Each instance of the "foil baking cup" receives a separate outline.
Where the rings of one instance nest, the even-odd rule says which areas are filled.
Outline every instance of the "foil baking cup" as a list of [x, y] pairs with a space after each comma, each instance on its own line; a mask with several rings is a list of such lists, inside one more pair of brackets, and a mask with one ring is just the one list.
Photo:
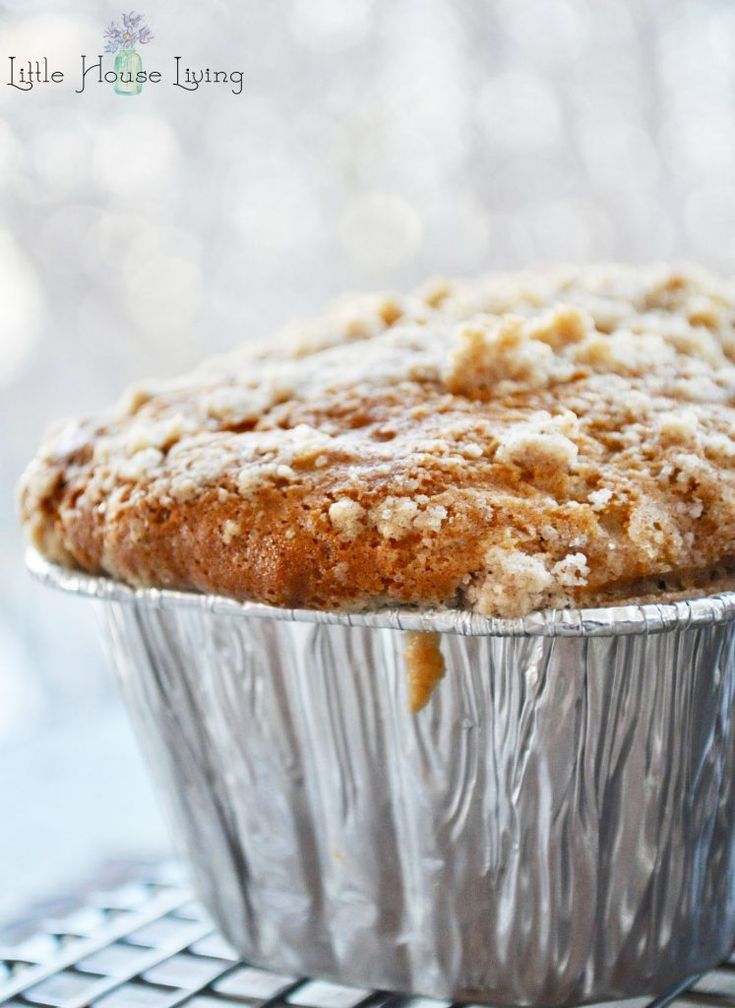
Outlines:
[[[318, 975], [350, 984], [463, 1000], [519, 1005], [568, 1005], [665, 993], [727, 957], [735, 941], [735, 598], [732, 593], [670, 604], [540, 612], [519, 620], [492, 620], [468, 612], [394, 610], [360, 614], [293, 611], [185, 592], [133, 588], [50, 565], [31, 552], [30, 570], [48, 584], [99, 600], [113, 662], [190, 860], [200, 895], [229, 940], [249, 962], [281, 972]], [[416, 716], [408, 713], [403, 629], [438, 630], [448, 672], [427, 707]]]

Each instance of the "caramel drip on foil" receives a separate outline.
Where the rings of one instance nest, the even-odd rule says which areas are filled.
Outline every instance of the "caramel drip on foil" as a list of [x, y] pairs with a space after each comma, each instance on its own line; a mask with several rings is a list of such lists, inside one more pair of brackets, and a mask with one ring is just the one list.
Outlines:
[[440, 647], [440, 634], [433, 632], [424, 632], [408, 631], [406, 635], [405, 657], [408, 691], [409, 706], [411, 713], [417, 713], [426, 705], [438, 683], [445, 673], [445, 663]]

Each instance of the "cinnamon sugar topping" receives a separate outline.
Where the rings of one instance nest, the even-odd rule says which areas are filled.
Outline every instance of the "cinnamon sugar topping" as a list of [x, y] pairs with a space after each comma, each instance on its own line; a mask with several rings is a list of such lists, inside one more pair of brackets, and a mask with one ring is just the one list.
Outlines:
[[494, 616], [519, 616], [541, 606], [593, 605], [641, 596], [653, 583], [700, 592], [710, 569], [727, 580], [735, 544], [735, 285], [695, 268], [599, 266], [493, 276], [477, 281], [435, 281], [407, 295], [368, 295], [343, 301], [317, 321], [291, 328], [282, 338], [217, 357], [177, 380], [137, 385], [109, 414], [65, 424], [50, 433], [21, 485], [21, 513], [29, 539], [51, 560], [138, 584], [188, 588], [288, 606], [353, 609], [386, 605], [463, 606]]

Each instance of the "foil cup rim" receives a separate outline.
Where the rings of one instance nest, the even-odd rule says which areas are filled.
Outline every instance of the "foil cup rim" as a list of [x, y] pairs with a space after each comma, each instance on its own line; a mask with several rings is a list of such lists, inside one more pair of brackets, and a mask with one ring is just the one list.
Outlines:
[[568, 609], [547, 609], [514, 619], [487, 617], [471, 611], [451, 609], [416, 609], [396, 607], [364, 612], [354, 612], [283, 608], [216, 595], [170, 589], [135, 588], [107, 576], [95, 576], [50, 562], [32, 547], [25, 554], [26, 564], [31, 574], [42, 583], [68, 593], [103, 601], [143, 605], [159, 609], [193, 608], [234, 617], [405, 630], [429, 631], [467, 636], [516, 637], [600, 637], [651, 634], [724, 623], [735, 619], [735, 591], [669, 602], [621, 605], [602, 608]]

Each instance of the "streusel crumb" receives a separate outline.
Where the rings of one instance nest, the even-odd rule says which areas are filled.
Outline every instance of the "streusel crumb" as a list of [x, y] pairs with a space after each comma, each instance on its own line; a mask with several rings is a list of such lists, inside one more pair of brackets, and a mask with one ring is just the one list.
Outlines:
[[499, 275], [473, 282], [436, 280], [407, 295], [369, 295], [343, 301], [318, 321], [290, 328], [283, 338], [212, 359], [176, 381], [139, 383], [111, 413], [64, 424], [51, 432], [21, 482], [21, 512], [29, 540], [50, 560], [139, 585], [193, 589], [284, 606], [353, 609], [398, 605], [466, 607], [493, 616], [514, 617], [545, 606], [595, 605], [672, 593], [701, 593], [730, 583], [735, 544], [735, 284], [695, 268], [599, 266]]

